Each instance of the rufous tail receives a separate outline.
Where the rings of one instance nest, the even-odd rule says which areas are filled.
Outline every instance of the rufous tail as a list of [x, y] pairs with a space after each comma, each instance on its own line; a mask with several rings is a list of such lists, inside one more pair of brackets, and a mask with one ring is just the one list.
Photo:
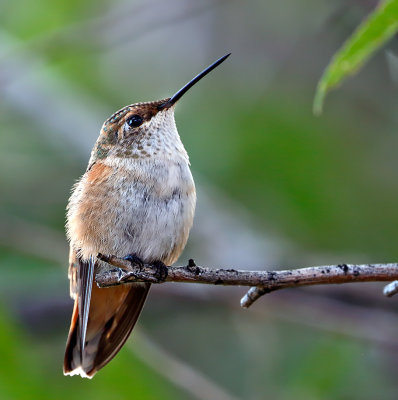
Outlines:
[[[74, 306], [69, 334], [66, 347], [64, 362], [64, 375], [70, 375], [79, 374], [83, 377], [92, 378], [98, 370], [105, 366], [119, 351], [129, 336], [137, 320], [146, 299], [150, 284], [142, 283], [105, 288], [98, 288], [95, 282], [91, 282], [91, 301], [89, 296], [89, 307], [84, 306], [78, 296], [82, 296], [82, 289], [77, 294]], [[79, 304], [82, 309], [84, 316], [80, 315]], [[84, 312], [85, 307], [88, 312]]]

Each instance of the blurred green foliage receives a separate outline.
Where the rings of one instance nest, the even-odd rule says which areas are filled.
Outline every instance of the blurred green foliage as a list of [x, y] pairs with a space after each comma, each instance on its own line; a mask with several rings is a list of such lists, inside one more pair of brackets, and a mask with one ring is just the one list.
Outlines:
[[375, 51], [385, 44], [385, 42], [395, 35], [398, 29], [398, 0], [386, 0], [380, 2], [380, 4], [367, 20], [360, 25], [356, 31], [346, 42], [340, 50], [336, 53], [321, 79], [318, 85], [317, 91], [314, 102], [314, 112], [319, 115], [322, 111], [323, 103], [326, 93], [338, 85], [344, 78], [355, 73], [368, 59]]

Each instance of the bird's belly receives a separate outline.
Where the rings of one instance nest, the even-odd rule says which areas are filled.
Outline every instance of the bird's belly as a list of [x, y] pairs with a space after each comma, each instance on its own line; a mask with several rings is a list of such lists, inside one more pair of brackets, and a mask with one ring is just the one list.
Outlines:
[[116, 227], [110, 244], [117, 255], [122, 256], [127, 254], [134, 253], [140, 258], [148, 262], [160, 260], [167, 264], [174, 263], [182, 251], [188, 238], [189, 231], [192, 225], [195, 205], [195, 195], [194, 191], [181, 190], [181, 188], [174, 188], [169, 195], [159, 197], [155, 191], [147, 190], [138, 191], [135, 186], [131, 196], [126, 196], [117, 211], [120, 224]]
[[120, 179], [120, 172], [117, 177], [111, 174], [108, 179], [95, 181], [88, 186], [86, 181], [82, 180], [71, 199], [71, 204], [77, 207], [71, 207], [68, 216], [68, 229], [72, 247], [76, 249], [84, 259], [95, 256], [99, 253], [112, 254], [122, 257], [131, 254], [135, 254], [144, 261], [149, 262], [159, 260], [169, 265], [176, 261], [185, 246], [193, 220], [196, 198], [195, 189], [191, 174], [188, 169], [187, 178], [177, 182], [173, 179], [151, 181]]

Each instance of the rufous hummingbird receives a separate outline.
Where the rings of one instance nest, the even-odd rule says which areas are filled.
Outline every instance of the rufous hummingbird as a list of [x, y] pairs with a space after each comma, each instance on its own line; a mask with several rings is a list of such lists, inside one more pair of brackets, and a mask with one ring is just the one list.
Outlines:
[[208, 67], [171, 97], [163, 100], [133, 104], [122, 108], [105, 121], [92, 151], [87, 170], [74, 187], [67, 209], [67, 234], [70, 244], [69, 267], [70, 291], [74, 306], [64, 360], [64, 374], [91, 378], [115, 356], [128, 338], [142, 309], [151, 283], [136, 283], [100, 289], [94, 282], [94, 274], [110, 266], [97, 258], [98, 253], [132, 258], [137, 262], [172, 264], [177, 260], [186, 244], [193, 221], [196, 199], [196, 193], [188, 156], [179, 136], [174, 119], [175, 104], [193, 85], [224, 61], [231, 54], [227, 54]]

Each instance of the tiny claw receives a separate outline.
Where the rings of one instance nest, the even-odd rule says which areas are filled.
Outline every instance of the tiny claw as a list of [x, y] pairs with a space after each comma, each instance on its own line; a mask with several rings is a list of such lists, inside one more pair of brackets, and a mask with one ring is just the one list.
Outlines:
[[133, 266], [137, 265], [141, 268], [144, 267], [144, 262], [134, 253], [135, 254], [130, 254], [124, 257], [123, 259], [129, 261]]
[[158, 261], [153, 262], [152, 265], [156, 268], [156, 272], [155, 277], [157, 280], [157, 282], [164, 282], [166, 279], [168, 275], [168, 267], [162, 262], [158, 260]]

